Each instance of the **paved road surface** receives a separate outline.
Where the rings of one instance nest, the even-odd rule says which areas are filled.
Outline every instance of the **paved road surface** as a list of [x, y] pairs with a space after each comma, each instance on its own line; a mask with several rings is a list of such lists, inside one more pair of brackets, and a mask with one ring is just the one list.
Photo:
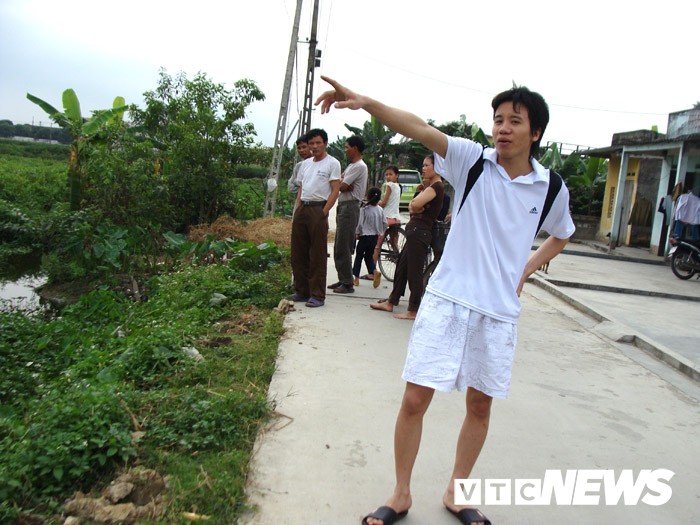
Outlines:
[[[495, 401], [489, 438], [472, 478], [541, 479], [546, 469], [613, 469], [617, 476], [624, 469], [669, 469], [675, 473], [669, 484], [674, 494], [666, 505], [517, 506], [511, 505], [481, 507], [495, 524], [556, 524], [621, 523], [679, 525], [700, 523], [700, 384], [631, 344], [616, 342], [618, 334], [630, 331], [649, 339], [690, 326], [676, 310], [659, 301], [658, 315], [641, 318], [647, 300], [607, 291], [607, 298], [576, 289], [582, 300], [617, 318], [601, 322], [532, 282], [525, 288], [513, 382], [509, 401]], [[387, 283], [375, 290], [365, 281], [352, 296], [329, 295], [325, 308], [299, 308], [288, 315], [276, 372], [269, 390], [278, 414], [268, 429], [258, 437], [248, 493], [258, 509], [239, 523], [260, 525], [357, 524], [363, 515], [382, 503], [393, 487], [393, 426], [404, 386], [400, 378], [411, 322], [395, 320], [390, 314], [369, 310], [368, 303], [389, 294]], [[423, 443], [414, 472], [414, 505], [403, 524], [456, 525], [458, 521], [441, 507], [441, 497], [451, 470], [456, 434], [464, 414], [463, 394], [437, 394], [426, 417]], [[678, 286], [697, 294], [698, 283], [679, 283], [666, 266], [651, 270], [638, 263], [631, 267], [597, 261], [592, 257], [563, 255], [551, 264], [547, 278], [565, 280], [576, 274], [591, 283], [611, 278], [620, 284], [629, 273], [637, 284], [648, 281], [641, 273], [652, 270], [662, 289]], [[670, 335], [660, 346], [700, 345], [699, 333], [687, 328], [677, 339]], [[329, 283], [335, 276], [332, 258], [329, 262]], [[568, 293], [574, 288], [556, 286]]]

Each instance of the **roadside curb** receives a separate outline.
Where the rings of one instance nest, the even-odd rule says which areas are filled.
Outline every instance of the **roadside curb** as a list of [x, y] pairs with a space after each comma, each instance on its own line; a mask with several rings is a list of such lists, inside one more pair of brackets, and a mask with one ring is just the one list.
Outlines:
[[[639, 334], [627, 326], [602, 314], [584, 302], [571, 296], [554, 283], [534, 273], [528, 281], [557, 297], [600, 323], [612, 323], [626, 328], [625, 332], [632, 335], [615, 341], [620, 342], [632, 343], [638, 348], [675, 368], [682, 373], [695, 381], [700, 382], [700, 367], [667, 347], [649, 338]], [[606, 292], [611, 287], [592, 288], [588, 289], [599, 289], [604, 288]], [[609, 339], [616, 340], [608, 334]]]
[[694, 301], [700, 302], [700, 297], [687, 295], [636, 289], [586, 283], [545, 278], [546, 281], [556, 286], [591, 290], [632, 295], [638, 295], [642, 296], [664, 298], [668, 299]]
[[[616, 253], [610, 253], [607, 248], [601, 246], [593, 243], [578, 241], [572, 241], [567, 245], [568, 247], [563, 249], [561, 253], [565, 254], [592, 258], [596, 258], [653, 265], [662, 266], [669, 266], [670, 262], [660, 258], [658, 259], [629, 256]], [[595, 251], [591, 252], [573, 248], [576, 244], [587, 247]], [[530, 249], [535, 250], [538, 248], [538, 244], [534, 244]]]

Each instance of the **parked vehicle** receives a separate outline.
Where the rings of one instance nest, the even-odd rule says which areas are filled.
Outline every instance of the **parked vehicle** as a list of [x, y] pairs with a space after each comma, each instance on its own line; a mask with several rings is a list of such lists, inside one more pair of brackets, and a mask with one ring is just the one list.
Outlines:
[[422, 178], [419, 171], [410, 169], [399, 169], [398, 182], [402, 190], [399, 205], [402, 207], [407, 207], [410, 202], [414, 197], [415, 192], [422, 183]]
[[683, 239], [671, 239], [672, 247], [670, 251], [671, 259], [671, 268], [674, 274], [680, 279], [687, 280], [697, 273], [700, 274], [700, 241], [694, 241]]

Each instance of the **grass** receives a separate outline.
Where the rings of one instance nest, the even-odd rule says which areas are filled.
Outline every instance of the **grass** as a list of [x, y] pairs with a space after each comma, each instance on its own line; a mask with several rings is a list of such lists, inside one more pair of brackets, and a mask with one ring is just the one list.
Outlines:
[[[0, 521], [7, 522], [29, 512], [42, 515], [47, 523], [59, 523], [60, 504], [77, 490], [98, 492], [120, 471], [137, 465], [154, 469], [170, 478], [162, 524], [190, 523], [181, 513], [190, 512], [210, 516], [210, 523], [234, 523], [244, 508], [248, 464], [257, 432], [272, 412], [266, 394], [273, 371], [284, 317], [271, 309], [287, 291], [289, 270], [285, 251], [275, 259], [267, 251], [260, 259], [209, 265], [188, 265], [173, 273], [153, 280], [148, 302], [135, 304], [114, 292], [101, 289], [83, 296], [79, 303], [64, 310], [61, 316], [47, 321], [13, 312], [0, 314], [0, 367], [5, 373], [0, 386], [0, 506]], [[204, 358], [202, 362], [186, 357], [181, 348], [194, 346]], [[135, 430], [143, 435], [136, 443], [129, 438]], [[210, 301], [218, 293], [228, 297], [222, 302]], [[236, 263], [250, 268], [244, 272]]]

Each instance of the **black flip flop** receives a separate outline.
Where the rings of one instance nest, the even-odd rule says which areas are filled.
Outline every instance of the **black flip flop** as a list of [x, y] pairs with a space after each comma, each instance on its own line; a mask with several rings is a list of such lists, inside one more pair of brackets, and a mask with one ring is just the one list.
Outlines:
[[404, 518], [408, 514], [408, 510], [398, 513], [392, 508], [385, 506], [381, 506], [373, 512], [364, 517], [362, 521], [362, 525], [367, 525], [369, 517], [370, 518], [382, 520], [384, 525], [391, 525]]
[[444, 507], [457, 518], [462, 525], [468, 525], [476, 523], [483, 523], [486, 525], [491, 525], [490, 521], [482, 512], [475, 508], [466, 508], [459, 511], [455, 511], [447, 507]]

